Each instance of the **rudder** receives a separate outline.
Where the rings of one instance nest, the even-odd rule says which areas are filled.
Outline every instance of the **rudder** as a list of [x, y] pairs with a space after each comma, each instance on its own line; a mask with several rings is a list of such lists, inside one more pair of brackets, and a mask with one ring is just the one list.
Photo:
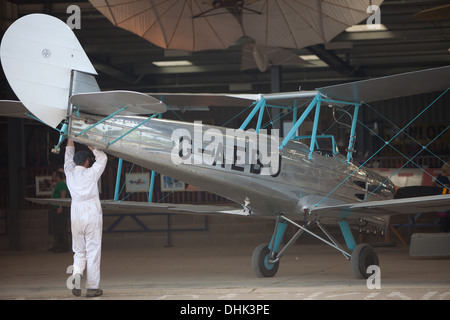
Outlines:
[[5, 33], [0, 46], [0, 56], [3, 69], [10, 85], [16, 95], [29, 111], [43, 122], [55, 129], [66, 116], [71, 90], [72, 69], [86, 73], [96, 75], [95, 70], [72, 30], [62, 21], [54, 17], [43, 14], [30, 14], [15, 21]]

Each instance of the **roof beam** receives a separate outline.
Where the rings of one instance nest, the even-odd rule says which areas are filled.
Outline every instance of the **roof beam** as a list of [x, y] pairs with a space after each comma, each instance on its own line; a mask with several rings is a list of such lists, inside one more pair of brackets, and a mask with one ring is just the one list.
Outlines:
[[344, 61], [335, 54], [334, 51], [330, 51], [326, 50], [323, 44], [317, 44], [319, 45], [310, 46], [307, 48], [310, 52], [314, 54], [336, 71], [341, 74], [346, 75], [353, 75], [357, 72], [353, 67]]

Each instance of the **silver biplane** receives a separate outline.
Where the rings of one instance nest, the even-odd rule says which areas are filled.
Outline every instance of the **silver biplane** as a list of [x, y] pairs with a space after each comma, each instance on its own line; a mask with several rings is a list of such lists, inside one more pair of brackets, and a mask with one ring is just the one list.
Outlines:
[[[56, 152], [67, 137], [84, 145], [93, 146], [119, 158], [190, 184], [232, 200], [235, 205], [210, 206], [206, 205], [166, 204], [111, 200], [101, 200], [104, 211], [124, 210], [149, 213], [170, 213], [231, 214], [275, 219], [274, 233], [270, 241], [257, 247], [253, 254], [252, 263], [256, 276], [269, 277], [276, 275], [281, 257], [303, 233], [308, 233], [339, 251], [350, 261], [353, 272], [359, 278], [368, 278], [368, 266], [379, 264], [378, 256], [369, 244], [356, 244], [351, 228], [370, 227], [377, 231], [386, 229], [387, 217], [394, 214], [407, 214], [449, 209], [450, 199], [449, 195], [435, 195], [403, 199], [395, 199], [395, 187], [390, 180], [352, 162], [358, 113], [361, 103], [427, 92], [447, 90], [450, 82], [450, 67], [444, 67], [304, 91], [269, 94], [147, 94], [128, 91], [101, 91], [95, 79], [96, 72], [72, 31], [65, 23], [53, 17], [41, 14], [32, 14], [16, 20], [5, 33], [0, 50], [3, 69], [12, 88], [20, 101], [3, 102], [0, 114], [10, 116], [26, 114], [60, 131], [61, 135]], [[163, 119], [157, 117], [169, 108], [185, 106], [252, 106], [252, 110], [240, 128], [234, 129]], [[332, 137], [332, 149], [324, 150], [318, 149], [318, 140], [326, 138], [317, 132], [321, 107], [330, 104], [348, 105], [353, 107], [351, 131], [346, 154], [340, 154]], [[275, 106], [292, 110], [305, 110], [297, 117], [295, 112], [293, 127], [285, 138], [281, 138], [272, 131], [270, 135], [260, 127], [265, 108]], [[310, 113], [314, 120], [312, 134], [308, 136], [309, 144], [302, 143], [295, 133]], [[340, 245], [325, 227], [323, 223], [338, 223], [348, 249]], [[299, 229], [283, 247], [282, 240], [289, 224]], [[37, 203], [71, 205], [68, 201], [55, 199], [31, 199]], [[246, 130], [252, 118], [256, 120], [256, 130]], [[326, 236], [319, 235], [311, 230], [316, 224]]]

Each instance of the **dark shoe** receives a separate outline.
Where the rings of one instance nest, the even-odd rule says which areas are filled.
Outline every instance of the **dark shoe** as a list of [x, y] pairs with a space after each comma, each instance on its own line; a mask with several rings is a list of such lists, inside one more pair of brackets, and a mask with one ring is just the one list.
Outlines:
[[[75, 275], [72, 281], [72, 283], [74, 286], [72, 290], [72, 293], [73, 295], [78, 297], [81, 296], [81, 288], [77, 288], [75, 287], [76, 281], [75, 277], [79, 274]], [[82, 277], [83, 276], [79, 275], [80, 276], [80, 280], [79, 283], [81, 287], [81, 281]]]
[[86, 296], [87, 297], [94, 297], [101, 296], [103, 293], [102, 289], [87, 289]]
[[73, 288], [72, 290], [72, 294], [77, 297], [80, 297], [81, 295], [81, 289], [79, 289]]

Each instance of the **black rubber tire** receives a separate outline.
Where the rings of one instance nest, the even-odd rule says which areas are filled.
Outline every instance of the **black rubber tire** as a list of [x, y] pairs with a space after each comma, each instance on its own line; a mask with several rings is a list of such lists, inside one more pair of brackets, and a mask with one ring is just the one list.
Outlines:
[[267, 244], [262, 244], [255, 248], [252, 257], [252, 266], [255, 273], [258, 277], [273, 277], [277, 273], [279, 266], [279, 260], [275, 263], [270, 264], [268, 261], [270, 253], [270, 250]]
[[353, 272], [358, 279], [367, 279], [371, 274], [367, 274], [367, 269], [370, 265], [374, 265], [379, 266], [379, 261], [378, 256], [372, 246], [368, 244], [360, 244], [356, 246], [351, 255], [351, 261], [350, 259], [352, 270]]

